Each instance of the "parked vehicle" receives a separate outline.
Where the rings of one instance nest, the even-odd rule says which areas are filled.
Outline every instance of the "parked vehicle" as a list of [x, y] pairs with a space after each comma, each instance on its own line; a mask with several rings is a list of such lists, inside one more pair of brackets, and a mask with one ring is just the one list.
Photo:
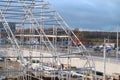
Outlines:
[[2, 57], [0, 57], [0, 61], [4, 61], [4, 58]]

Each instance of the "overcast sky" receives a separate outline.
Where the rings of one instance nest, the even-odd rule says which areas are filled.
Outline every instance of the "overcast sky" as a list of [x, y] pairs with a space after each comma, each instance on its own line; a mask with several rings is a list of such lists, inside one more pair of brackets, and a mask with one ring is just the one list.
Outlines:
[[111, 31], [116, 31], [116, 26], [119, 25], [120, 25], [120, 0], [49, 0], [50, 2], [54, 7], [60, 14], [63, 17], [70, 27], [75, 28], [79, 28], [81, 30], [94, 30]]

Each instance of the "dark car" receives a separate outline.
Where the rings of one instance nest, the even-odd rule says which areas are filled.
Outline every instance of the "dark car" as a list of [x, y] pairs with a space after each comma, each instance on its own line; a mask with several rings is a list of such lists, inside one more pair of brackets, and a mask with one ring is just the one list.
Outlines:
[[101, 50], [97, 45], [95, 48], [94, 46], [94, 51], [100, 51]]

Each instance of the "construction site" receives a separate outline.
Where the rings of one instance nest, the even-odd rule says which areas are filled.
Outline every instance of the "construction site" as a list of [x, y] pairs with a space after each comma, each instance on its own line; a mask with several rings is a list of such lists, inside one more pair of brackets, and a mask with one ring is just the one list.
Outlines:
[[[0, 80], [113, 80], [115, 79], [107, 79], [106, 75], [105, 74], [100, 72], [96, 72], [96, 69], [94, 61], [91, 56], [89, 52], [82, 43], [77, 37], [66, 22], [63, 19], [60, 15], [53, 7], [48, 1], [44, 0], [1, 0], [0, 3]], [[119, 80], [120, 78], [116, 79], [114, 80]]]

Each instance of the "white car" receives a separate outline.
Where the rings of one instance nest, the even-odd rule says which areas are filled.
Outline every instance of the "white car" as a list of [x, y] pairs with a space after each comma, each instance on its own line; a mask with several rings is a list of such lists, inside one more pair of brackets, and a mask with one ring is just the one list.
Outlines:
[[4, 61], [4, 58], [2, 57], [0, 57], [0, 61]]

